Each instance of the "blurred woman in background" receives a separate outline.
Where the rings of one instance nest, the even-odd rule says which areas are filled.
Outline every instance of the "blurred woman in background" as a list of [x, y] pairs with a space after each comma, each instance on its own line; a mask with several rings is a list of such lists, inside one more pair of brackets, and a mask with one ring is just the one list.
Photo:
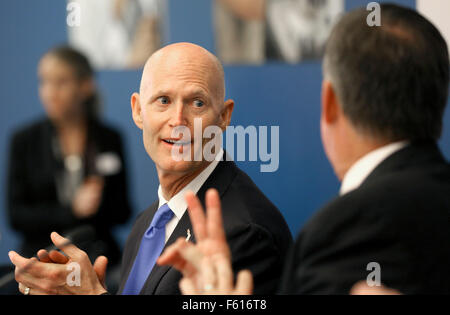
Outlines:
[[47, 116], [15, 133], [11, 143], [8, 185], [8, 206], [11, 226], [23, 235], [22, 254], [31, 257], [40, 249], [48, 246], [50, 242], [50, 233], [55, 230], [66, 234], [82, 225], [91, 225], [95, 230], [95, 239], [86, 240], [78, 245], [87, 252], [92, 260], [101, 255], [108, 256], [110, 266], [120, 262], [120, 250], [111, 234], [113, 226], [126, 222], [131, 212], [128, 199], [124, 159], [121, 138], [118, 132], [103, 124], [98, 120], [99, 101], [94, 80], [94, 72], [88, 60], [80, 52], [68, 47], [57, 47], [46, 53], [39, 62], [38, 70], [39, 84], [39, 96]]

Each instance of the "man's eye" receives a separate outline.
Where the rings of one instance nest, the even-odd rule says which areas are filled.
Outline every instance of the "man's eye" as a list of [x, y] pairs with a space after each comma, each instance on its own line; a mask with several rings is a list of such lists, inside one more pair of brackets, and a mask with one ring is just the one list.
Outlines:
[[203, 106], [204, 106], [204, 102], [200, 100], [196, 100], [193, 102], [194, 106], [199, 108]]
[[159, 97], [158, 99], [161, 104], [169, 104], [169, 99], [166, 97]]

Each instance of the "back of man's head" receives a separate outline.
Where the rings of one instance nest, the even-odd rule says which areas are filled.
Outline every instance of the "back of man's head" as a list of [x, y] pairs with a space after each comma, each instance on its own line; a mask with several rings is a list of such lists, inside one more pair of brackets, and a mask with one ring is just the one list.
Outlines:
[[381, 26], [368, 27], [367, 18], [370, 12], [363, 9], [353, 11], [344, 16], [334, 29], [327, 43], [324, 62], [324, 75], [332, 84], [346, 116], [356, 128], [370, 136], [390, 141], [407, 140], [438, 140], [442, 132], [442, 121], [448, 96], [449, 80], [449, 55], [446, 42], [439, 32], [429, 21], [413, 10], [387, 4], [381, 6]]

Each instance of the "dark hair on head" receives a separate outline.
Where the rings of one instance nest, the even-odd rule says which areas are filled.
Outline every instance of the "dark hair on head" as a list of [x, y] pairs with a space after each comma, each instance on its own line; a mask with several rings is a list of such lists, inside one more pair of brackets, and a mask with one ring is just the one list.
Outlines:
[[[45, 55], [53, 56], [57, 58], [72, 67], [75, 75], [78, 80], [85, 80], [89, 79], [94, 78], [94, 71], [87, 57], [79, 51], [69, 46], [64, 45], [55, 47], [48, 51]], [[98, 91], [95, 91], [83, 102], [85, 113], [89, 119], [97, 119], [99, 115], [101, 106], [100, 99]]]
[[442, 132], [443, 116], [448, 99], [450, 59], [447, 44], [436, 27], [416, 11], [391, 4], [382, 4], [381, 9], [381, 26], [370, 27], [367, 23], [368, 11], [364, 9], [359, 9], [346, 14], [337, 24], [331, 34], [327, 44], [324, 60], [324, 76], [331, 81], [345, 114], [356, 128], [368, 135], [390, 141], [407, 140], [438, 140]]

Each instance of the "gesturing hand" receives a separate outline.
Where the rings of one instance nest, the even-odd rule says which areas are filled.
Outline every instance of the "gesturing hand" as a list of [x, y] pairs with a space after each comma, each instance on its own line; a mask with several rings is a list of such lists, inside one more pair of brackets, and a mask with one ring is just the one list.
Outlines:
[[[44, 261], [39, 261], [35, 258], [27, 259], [12, 251], [9, 254], [11, 262], [16, 266], [15, 275], [16, 280], [19, 284], [19, 290], [23, 293], [35, 295], [60, 294], [101, 294], [106, 292], [98, 275], [104, 274], [106, 269], [107, 259], [102, 256], [98, 258], [93, 266], [85, 252], [79, 249], [67, 239], [54, 232], [50, 235], [54, 244], [67, 255], [67, 257], [56, 251], [51, 251], [47, 256], [44, 250], [39, 251], [38, 256]], [[71, 263], [77, 263], [80, 271], [80, 280], [79, 285], [73, 285], [67, 281], [68, 275], [72, 273], [72, 269], [66, 267]]]
[[232, 267], [231, 266], [231, 253], [228, 245], [226, 239], [222, 221], [221, 206], [218, 192], [211, 188], [206, 194], [206, 204], [207, 212], [206, 217], [199, 199], [192, 192], [188, 192], [185, 196], [188, 206], [188, 211], [194, 231], [196, 243], [187, 242], [182, 238], [178, 239], [176, 243], [167, 248], [158, 260], [157, 263], [161, 265], [171, 265], [182, 273], [183, 277], [180, 283], [180, 288], [183, 294], [191, 295], [206, 294], [214, 295], [219, 294], [229, 295], [234, 294], [244, 295], [252, 293], [253, 287], [252, 274], [248, 271], [242, 271], [238, 274], [236, 286], [234, 284]]
[[[37, 256], [40, 262], [48, 263], [61, 264], [65, 264], [69, 263], [69, 258], [57, 250], [53, 250], [49, 252], [44, 249], [38, 250]], [[93, 268], [98, 278], [102, 285], [106, 289], [106, 272], [107, 268], [108, 260], [105, 256], [98, 256], [94, 263]]]

